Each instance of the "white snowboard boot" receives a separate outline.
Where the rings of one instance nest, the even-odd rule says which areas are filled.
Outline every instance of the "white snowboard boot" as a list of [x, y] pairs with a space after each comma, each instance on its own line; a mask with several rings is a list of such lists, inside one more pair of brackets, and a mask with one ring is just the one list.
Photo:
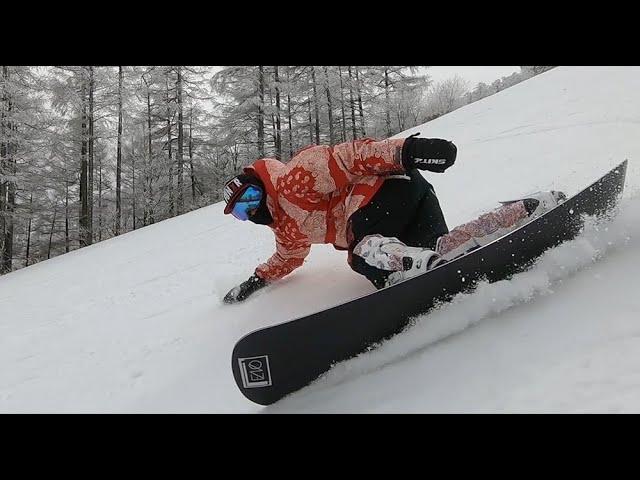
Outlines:
[[384, 237], [380, 235], [370, 235], [363, 238], [355, 247], [353, 253], [361, 257], [370, 265], [376, 268], [392, 272], [387, 279], [385, 285], [390, 286], [421, 274], [443, 263], [442, 258], [435, 251], [424, 248], [408, 246], [395, 237]]
[[526, 220], [529, 221], [556, 207], [558, 205], [566, 200], [566, 195], [560, 191], [551, 191], [536, 192], [521, 199], [499, 202], [505, 205], [519, 201], [523, 202], [529, 216]]
[[482, 247], [526, 224], [555, 207], [566, 200], [566, 195], [558, 191], [535, 192], [536, 193], [508, 201], [502, 201], [500, 207], [480, 216], [476, 219], [459, 226], [439, 238], [436, 245], [436, 252], [441, 255], [444, 260], [448, 261], [470, 252], [475, 249]]

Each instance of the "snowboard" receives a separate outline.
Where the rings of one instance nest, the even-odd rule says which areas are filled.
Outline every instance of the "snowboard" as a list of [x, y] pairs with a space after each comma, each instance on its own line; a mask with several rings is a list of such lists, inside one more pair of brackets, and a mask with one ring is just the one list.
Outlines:
[[240, 390], [249, 400], [262, 405], [269, 405], [312, 382], [338, 362], [351, 358], [403, 330], [415, 316], [424, 314], [438, 303], [449, 300], [455, 295], [473, 289], [480, 280], [499, 281], [526, 269], [546, 250], [575, 237], [582, 229], [585, 216], [603, 216], [612, 210], [623, 190], [627, 165], [627, 159], [594, 183], [557, 206], [526, 224], [486, 245], [413, 278], [336, 306], [293, 320], [251, 332], [237, 341], [231, 359], [234, 378]]

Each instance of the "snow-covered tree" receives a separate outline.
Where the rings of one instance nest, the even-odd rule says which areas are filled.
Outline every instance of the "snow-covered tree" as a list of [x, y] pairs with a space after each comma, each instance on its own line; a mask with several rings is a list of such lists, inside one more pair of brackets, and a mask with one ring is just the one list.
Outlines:
[[427, 111], [430, 117], [443, 115], [452, 111], [458, 108], [464, 104], [464, 96], [468, 90], [468, 82], [456, 74], [455, 76], [435, 84], [429, 91], [427, 95]]

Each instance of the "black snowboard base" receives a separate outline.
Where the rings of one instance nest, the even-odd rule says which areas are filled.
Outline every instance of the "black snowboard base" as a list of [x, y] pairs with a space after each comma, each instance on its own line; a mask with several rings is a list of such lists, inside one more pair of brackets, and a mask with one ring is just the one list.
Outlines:
[[456, 294], [473, 289], [480, 280], [496, 281], [508, 278], [515, 273], [525, 270], [546, 250], [573, 238], [581, 231], [585, 216], [604, 215], [614, 207], [624, 187], [627, 164], [626, 160], [597, 181], [548, 212], [508, 234], [486, 245], [414, 278], [319, 312], [277, 325], [257, 330], [241, 338], [236, 344], [232, 354], [232, 369], [235, 380], [242, 393], [250, 400], [261, 405], [268, 405], [305, 386], [330, 369], [333, 364], [350, 358], [403, 330], [415, 316], [428, 312], [436, 303], [449, 300]]

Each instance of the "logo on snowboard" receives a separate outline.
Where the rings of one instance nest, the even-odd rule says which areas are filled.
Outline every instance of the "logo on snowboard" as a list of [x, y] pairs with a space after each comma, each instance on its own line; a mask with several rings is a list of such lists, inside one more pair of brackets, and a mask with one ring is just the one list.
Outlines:
[[244, 388], [256, 388], [270, 386], [272, 385], [269, 364], [268, 355], [263, 356], [240, 358], [238, 359]]

